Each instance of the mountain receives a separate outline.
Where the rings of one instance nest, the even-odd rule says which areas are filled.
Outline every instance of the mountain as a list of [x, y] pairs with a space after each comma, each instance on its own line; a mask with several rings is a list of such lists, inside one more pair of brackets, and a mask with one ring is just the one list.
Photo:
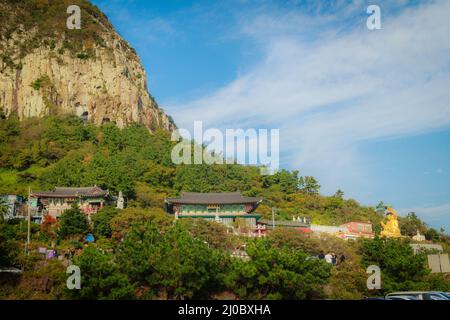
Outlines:
[[[171, 117], [166, 115], [148, 91], [146, 73], [135, 50], [117, 33], [105, 15], [95, 6], [84, 0], [0, 0], [0, 88], [0, 111], [7, 115], [16, 113], [20, 119], [59, 114], [75, 114], [96, 124], [114, 122], [121, 128], [131, 123], [142, 123], [151, 131], [160, 128], [170, 131], [174, 129], [175, 125]], [[71, 5], [78, 5], [81, 10], [81, 29], [67, 29], [67, 8]]]

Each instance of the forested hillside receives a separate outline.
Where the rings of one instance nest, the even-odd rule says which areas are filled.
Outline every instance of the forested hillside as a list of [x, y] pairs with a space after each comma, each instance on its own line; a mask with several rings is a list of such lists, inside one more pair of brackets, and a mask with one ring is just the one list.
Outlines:
[[382, 217], [371, 208], [360, 206], [354, 199], [344, 200], [341, 190], [331, 197], [320, 196], [320, 184], [312, 177], [304, 177], [297, 171], [283, 170], [274, 175], [261, 176], [257, 167], [237, 165], [174, 165], [170, 158], [170, 152], [174, 142], [170, 142], [170, 134], [162, 130], [152, 134], [143, 125], [132, 125], [120, 130], [113, 123], [97, 127], [74, 116], [52, 116], [41, 119], [28, 119], [22, 122], [12, 115], [7, 119], [3, 116], [0, 122], [0, 193], [18, 193], [26, 196], [29, 185], [34, 190], [51, 189], [56, 186], [83, 186], [96, 185], [108, 189], [116, 195], [120, 190], [131, 200], [145, 206], [149, 203], [162, 206], [165, 195], [176, 195], [183, 191], [209, 192], [220, 191], [241, 191], [248, 196], [262, 196], [265, 202], [259, 207], [259, 211], [268, 216], [272, 207], [277, 207], [277, 219], [290, 219], [294, 215], [310, 216], [315, 224], [340, 224], [350, 220], [370, 220], [377, 226]]
[[[322, 196], [320, 182], [301, 170], [282, 170], [272, 175], [261, 175], [259, 167], [234, 164], [207, 165], [174, 165], [170, 153], [176, 143], [170, 136], [176, 126], [172, 118], [161, 109], [149, 91], [147, 75], [135, 50], [116, 31], [103, 12], [87, 0], [0, 0], [0, 194], [28, 196], [30, 190], [51, 190], [56, 187], [76, 187], [99, 186], [117, 197], [121, 191], [127, 200], [125, 208], [99, 205], [99, 211], [83, 212], [76, 201], [56, 217], [46, 213], [40, 225], [22, 217], [6, 218], [7, 205], [0, 199], [0, 299], [256, 299], [362, 299], [368, 296], [382, 296], [391, 291], [422, 290], [450, 291], [449, 274], [431, 274], [427, 264], [427, 252], [413, 252], [410, 239], [419, 230], [431, 242], [442, 244], [445, 252], [450, 252], [450, 237], [443, 231], [430, 228], [414, 212], [398, 219], [403, 236], [395, 239], [379, 237], [385, 204], [369, 207], [345, 196], [345, 191], [337, 190], [333, 196]], [[200, 192], [225, 192], [240, 191], [244, 196], [259, 197], [264, 200], [256, 209], [264, 218], [289, 221], [298, 216], [311, 218], [313, 224], [337, 226], [352, 221], [372, 222], [376, 235], [374, 239], [361, 238], [349, 242], [332, 235], [275, 226], [262, 230], [264, 237], [251, 237], [248, 226], [239, 217], [229, 226], [202, 219], [175, 219], [164, 211], [165, 198], [179, 196], [183, 191]], [[367, 287], [367, 266], [381, 267], [382, 288], [371, 292]], [[67, 266], [80, 267], [81, 286], [75, 289], [68, 286]], [[79, 5], [81, 29], [67, 26], [70, 5]], [[335, 258], [326, 261], [324, 253]]]
[[[429, 275], [424, 254], [414, 255], [408, 239], [398, 240], [381, 239], [354, 241], [346, 241], [330, 236], [308, 237], [294, 230], [277, 229], [264, 239], [252, 239], [228, 233], [223, 225], [202, 220], [183, 220], [176, 224], [163, 210], [164, 198], [185, 191], [241, 191], [247, 195], [264, 197], [264, 202], [257, 210], [270, 218], [271, 207], [276, 207], [276, 219], [290, 219], [294, 216], [311, 216], [314, 223], [338, 224], [352, 220], [370, 220], [377, 227], [382, 218], [381, 214], [350, 199], [345, 200], [341, 191], [330, 197], [320, 196], [320, 186], [314, 178], [302, 176], [299, 172], [283, 170], [272, 176], [261, 176], [258, 168], [239, 165], [173, 165], [169, 155], [173, 144], [167, 131], [150, 132], [142, 125], [133, 125], [120, 129], [111, 123], [97, 127], [74, 116], [50, 116], [39, 119], [32, 118], [21, 122], [15, 116], [0, 118], [0, 193], [27, 194], [28, 186], [35, 190], [52, 188], [56, 186], [87, 186], [96, 184], [116, 194], [121, 190], [128, 198], [128, 208], [123, 210], [107, 207], [96, 214], [89, 223], [77, 207], [63, 213], [59, 220], [47, 219], [41, 225], [31, 224], [30, 255], [24, 253], [27, 223], [21, 219], [4, 220], [0, 213], [0, 267], [18, 267], [24, 274], [0, 276], [0, 298], [21, 299], [185, 299], [193, 298], [306, 299], [324, 298], [357, 299], [370, 295], [379, 295], [392, 290], [430, 289], [449, 291], [449, 281], [440, 275]], [[409, 233], [418, 228], [429, 233], [434, 240], [448, 243], [448, 236], [428, 227], [413, 214], [401, 220], [402, 230]], [[382, 265], [385, 286], [378, 292], [367, 292], [365, 267], [372, 264]], [[81, 268], [84, 283], [81, 290], [68, 290], [65, 286], [68, 256]], [[333, 251], [347, 258], [334, 268], [316, 256], [320, 253]], [[52, 248], [64, 256], [64, 260], [46, 259], [37, 252], [40, 247]], [[234, 259], [229, 253], [244, 248], [250, 260]], [[84, 240], [87, 233], [94, 233], [96, 243], [86, 244]]]

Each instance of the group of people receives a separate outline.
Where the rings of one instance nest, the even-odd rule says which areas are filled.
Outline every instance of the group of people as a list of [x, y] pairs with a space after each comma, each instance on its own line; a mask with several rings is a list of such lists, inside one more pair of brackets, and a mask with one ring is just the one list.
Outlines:
[[325, 254], [323, 253], [325, 252], [320, 252], [320, 253], [318, 256], [319, 259], [323, 259], [328, 263], [332, 264], [334, 266], [338, 265], [344, 262], [346, 258], [344, 254], [340, 254], [339, 258], [337, 254], [333, 252]]
[[44, 247], [40, 247], [39, 249], [38, 247], [38, 252], [44, 255], [45, 255], [46, 259], [53, 259], [64, 260], [62, 259], [70, 260], [77, 254], [78, 254], [82, 253], [80, 249], [76, 250], [75, 248], [70, 248], [65, 251], [62, 253], [56, 249], [48, 249]]

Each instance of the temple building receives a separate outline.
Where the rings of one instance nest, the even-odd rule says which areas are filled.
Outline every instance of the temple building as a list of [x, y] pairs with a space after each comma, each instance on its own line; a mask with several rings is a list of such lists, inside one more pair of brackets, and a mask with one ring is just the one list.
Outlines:
[[110, 195], [108, 190], [104, 190], [99, 187], [95, 186], [93, 187], [80, 187], [76, 188], [66, 187], [56, 187], [50, 191], [39, 191], [31, 192], [30, 197], [30, 206], [35, 215], [40, 216], [47, 214], [53, 217], [58, 217], [66, 210], [70, 208], [75, 203], [77, 203], [81, 211], [88, 215], [88, 218], [106, 205], [111, 203], [113, 199]]
[[262, 198], [242, 196], [239, 192], [217, 193], [203, 193], [185, 192], [178, 198], [165, 198], [166, 211], [170, 214], [174, 214], [175, 219], [184, 218], [202, 218], [222, 223], [228, 226], [235, 226], [240, 221], [244, 221], [247, 228], [256, 231], [258, 227], [257, 222], [262, 216], [254, 212], [258, 205], [262, 202]]
[[347, 240], [349, 239], [364, 238], [369, 238], [371, 239], [375, 237], [375, 233], [374, 233], [372, 224], [370, 222], [356, 221], [352, 221], [344, 224], [339, 227], [342, 228], [342, 232], [338, 235], [343, 239]]
[[314, 233], [319, 234], [326, 234], [333, 235], [345, 240], [351, 239], [364, 238], [374, 238], [375, 236], [372, 225], [368, 220], [367, 222], [361, 221], [350, 221], [346, 223], [339, 226], [321, 225], [316, 225], [312, 224], [311, 229]]

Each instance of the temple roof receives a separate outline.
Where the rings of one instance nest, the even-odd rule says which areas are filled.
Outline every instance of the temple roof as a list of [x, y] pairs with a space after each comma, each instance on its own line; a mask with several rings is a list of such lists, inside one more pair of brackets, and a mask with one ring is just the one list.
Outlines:
[[50, 191], [40, 191], [32, 192], [30, 196], [41, 197], [103, 197], [109, 194], [108, 190], [104, 190], [96, 186], [91, 187], [56, 187]]
[[166, 202], [170, 204], [236, 204], [259, 203], [263, 199], [255, 197], [249, 197], [243, 196], [238, 192], [209, 193], [183, 192], [181, 198], [166, 198]]

